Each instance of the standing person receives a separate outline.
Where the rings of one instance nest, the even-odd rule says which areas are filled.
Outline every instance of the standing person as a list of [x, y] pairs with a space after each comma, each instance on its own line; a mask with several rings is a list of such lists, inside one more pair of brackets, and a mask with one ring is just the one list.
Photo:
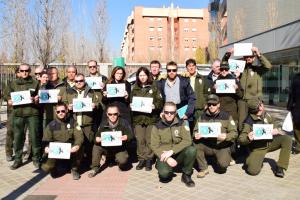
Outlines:
[[126, 74], [125, 69], [122, 67], [115, 67], [112, 71], [111, 75], [107, 83], [108, 84], [125, 84], [125, 93], [124, 97], [107, 97], [107, 95], [106, 86], [104, 89], [102, 101], [105, 106], [109, 105], [110, 104], [115, 103], [118, 105], [120, 112], [121, 117], [127, 120], [130, 124], [132, 123], [130, 111], [129, 106], [130, 99], [131, 87], [130, 83], [125, 80]]
[[164, 102], [173, 102], [177, 105], [177, 109], [182, 108], [182, 107], [187, 105], [187, 107], [186, 111], [183, 115], [182, 119], [184, 120], [193, 121], [193, 117], [195, 106], [195, 102], [196, 100], [194, 92], [190, 84], [190, 83], [189, 79], [184, 77], [180, 76], [177, 75], [177, 69], [178, 71], [177, 63], [171, 61], [166, 65], [167, 71], [167, 79], [163, 79], [158, 82], [158, 86], [161, 92], [163, 99]]
[[[13, 106], [8, 104], [7, 105], [7, 120], [6, 129], [7, 127], [5, 145], [6, 159], [8, 162], [13, 160], [13, 143], [14, 139], [13, 128], [13, 121], [14, 117], [13, 112]], [[9, 93], [11, 85], [11, 82], [8, 82], [7, 87], [6, 86], [3, 92], [4, 93], [3, 97], [3, 100], [8, 102], [10, 94]], [[20, 77], [19, 66], [17, 66], [15, 70], [15, 76], [17, 80]]]
[[231, 115], [221, 110], [221, 106], [219, 97], [214, 94], [208, 95], [207, 107], [205, 111], [197, 120], [197, 124], [200, 122], [221, 122], [221, 132], [217, 138], [205, 138], [199, 131], [197, 126], [195, 126], [194, 133], [194, 146], [196, 147], [197, 151], [196, 159], [200, 170], [196, 177], [203, 178], [209, 173], [208, 168], [207, 162], [205, 156], [208, 155], [214, 155], [217, 160], [218, 171], [221, 173], [225, 173], [230, 163], [231, 159], [231, 147], [237, 137], [237, 129], [236, 124], [233, 119]]
[[[68, 112], [66, 104], [59, 102], [55, 107], [56, 119], [50, 122], [45, 129], [43, 136], [43, 141], [46, 145], [45, 149], [45, 153], [48, 154], [49, 152], [49, 142], [71, 143], [72, 147], [71, 148], [71, 172], [74, 180], [78, 180], [80, 177], [78, 170], [80, 166], [81, 152], [80, 153], [81, 146], [83, 142], [83, 134], [81, 128], [77, 126], [76, 122], [72, 116], [67, 117], [67, 112]], [[57, 171], [56, 164], [58, 160], [56, 159], [48, 158], [46, 162], [41, 165], [42, 170], [46, 172], [50, 172], [53, 177], [56, 177]]]
[[186, 68], [189, 75], [190, 84], [195, 94], [196, 98], [194, 114], [194, 121], [192, 121], [190, 122], [190, 126], [191, 132], [193, 131], [195, 124], [195, 120], [199, 118], [202, 113], [203, 113], [204, 107], [206, 103], [209, 90], [208, 84], [206, 79], [201, 75], [197, 72], [197, 70], [196, 61], [193, 59], [188, 59], [186, 62]]
[[209, 88], [213, 88], [212, 87], [214, 84], [214, 82], [218, 77], [221, 71], [220, 72], [220, 68], [221, 60], [217, 58], [218, 59], [213, 60], [211, 67], [211, 70], [207, 77], [207, 81], [208, 81]]
[[[78, 125], [82, 130], [84, 135], [84, 139], [83, 148], [86, 158], [88, 166], [89, 165], [90, 165], [92, 157], [92, 151], [95, 132], [97, 131], [95, 120], [97, 116], [96, 112], [99, 105], [99, 98], [95, 93], [85, 82], [85, 77], [83, 74], [79, 73], [74, 77], [75, 86], [67, 89], [66, 94], [63, 98], [63, 102], [67, 104], [68, 105], [68, 109], [73, 116], [76, 120], [78, 124]], [[92, 100], [92, 104], [93, 110], [89, 112], [73, 112], [73, 99], [75, 99], [76, 98], [91, 98]]]
[[98, 72], [98, 68], [97, 61], [93, 60], [91, 60], [87, 62], [87, 64], [89, 72], [89, 77], [101, 77], [102, 83], [101, 81], [100, 85], [102, 89], [94, 89], [95, 93], [97, 94], [99, 98], [99, 103], [100, 101], [101, 105], [99, 105], [97, 111], [94, 111], [99, 114], [95, 120], [96, 126], [98, 128], [102, 120], [103, 111], [102, 98], [103, 89], [105, 86], [106, 81], [107, 83], [107, 77], [101, 74], [99, 70]]
[[190, 178], [193, 172], [193, 166], [195, 161], [196, 151], [195, 147], [191, 146], [192, 142], [189, 127], [185, 125], [184, 121], [176, 117], [177, 114], [176, 109], [176, 105], [172, 102], [166, 102], [163, 108], [162, 118], [153, 128], [151, 134], [151, 148], [157, 157], [157, 161], [156, 166], [159, 175], [160, 181], [165, 182], [169, 182], [172, 178], [173, 172], [173, 168], [182, 163], [182, 175], [181, 180], [186, 186], [190, 187], [194, 187], [195, 185], [194, 181]]
[[154, 124], [158, 121], [160, 112], [162, 108], [162, 99], [159, 91], [157, 87], [156, 83], [153, 82], [150, 72], [146, 67], [140, 67], [136, 74], [136, 82], [133, 87], [131, 94], [131, 103], [133, 97], [144, 97], [153, 98], [152, 111], [151, 113], [147, 113], [132, 111], [133, 123], [135, 134], [137, 141], [137, 153], [139, 162], [135, 169], [140, 170], [145, 167], [145, 170], [148, 171], [152, 170], [152, 165], [153, 153], [150, 147], [151, 135], [151, 131]]
[[42, 66], [38, 66], [40, 67], [35, 68], [34, 75], [35, 73], [35, 79], [39, 81], [41, 77], [41, 73], [44, 71], [44, 67]]
[[60, 89], [59, 97], [60, 95], [61, 97], [65, 95], [66, 90], [75, 86], [75, 82], [74, 82], [76, 74], [77, 74], [77, 69], [76, 67], [72, 65], [72, 66], [67, 67], [66, 71], [67, 75], [62, 81], [63, 81], [64, 85], [64, 87]]
[[299, 91], [300, 85], [300, 73], [297, 73], [292, 80], [290, 88], [289, 97], [288, 101], [287, 108], [291, 113], [292, 114], [292, 118], [294, 129], [294, 134], [296, 145], [294, 151], [295, 154], [299, 154], [300, 152], [300, 89]]
[[[241, 131], [243, 123], [248, 114], [248, 110], [247, 103], [248, 100], [254, 98], [261, 98], [262, 96], [262, 76], [273, 67], [266, 57], [262, 54], [260, 52], [257, 47], [252, 47], [252, 55], [245, 56], [242, 58], [246, 61], [246, 65], [244, 71], [238, 78], [244, 91], [243, 99], [238, 101], [239, 123], [239, 131]], [[228, 62], [228, 60], [233, 53], [234, 49], [230, 48], [225, 54], [222, 60]], [[258, 59], [259, 63], [259, 65], [255, 65], [254, 63], [255, 59]]]
[[161, 63], [157, 60], [152, 60], [150, 63], [150, 70], [152, 77], [154, 81], [158, 81], [163, 78], [162, 77], [160, 70], [161, 70]]
[[[95, 176], [100, 172], [100, 160], [103, 154], [107, 157], [114, 157], [116, 162], [118, 165], [120, 170], [126, 170], [126, 167], [129, 157], [127, 149], [128, 143], [133, 139], [133, 135], [132, 131], [131, 126], [128, 122], [120, 117], [120, 113], [118, 107], [119, 106], [115, 104], [111, 104], [106, 107], [106, 116], [100, 126], [96, 134], [95, 141], [93, 148], [92, 169], [88, 176], [91, 178]], [[110, 132], [112, 131], [121, 131], [122, 135], [121, 138], [122, 142], [122, 146], [112, 146], [107, 147], [101, 145], [101, 141], [105, 138], [100, 137], [102, 132]]]
[[[258, 175], [261, 170], [265, 156], [268, 152], [272, 152], [280, 149], [279, 158], [276, 167], [275, 172], [275, 176], [282, 178], [284, 177], [284, 170], [287, 170], [289, 164], [290, 152], [291, 154], [292, 141], [291, 137], [283, 134], [279, 127], [275, 122], [271, 115], [268, 114], [265, 110], [263, 102], [259, 98], [249, 99], [248, 102], [249, 114], [244, 122], [242, 131], [238, 139], [241, 145], [246, 145], [249, 147], [250, 153], [246, 160], [245, 164], [247, 173], [251, 175]], [[273, 139], [269, 140], [254, 140], [253, 124], [273, 124], [273, 129], [272, 131]]]
[[[10, 93], [13, 92], [28, 90], [30, 91], [32, 102], [31, 104], [19, 105], [13, 106], [14, 118], [13, 122], [14, 142], [15, 159], [14, 164], [10, 167], [13, 171], [18, 168], [22, 165], [22, 155], [24, 143], [25, 131], [25, 125], [27, 125], [32, 143], [33, 158], [32, 156], [33, 163], [36, 168], [39, 168], [40, 164], [39, 162], [41, 155], [41, 137], [39, 134], [38, 124], [40, 123], [39, 116], [39, 110], [37, 105], [38, 103], [38, 90], [39, 86], [37, 81], [33, 79], [30, 75], [30, 66], [27, 64], [21, 64], [19, 68], [20, 78], [16, 79], [11, 85], [10, 89]], [[12, 107], [13, 103], [9, 95], [8, 105]]]

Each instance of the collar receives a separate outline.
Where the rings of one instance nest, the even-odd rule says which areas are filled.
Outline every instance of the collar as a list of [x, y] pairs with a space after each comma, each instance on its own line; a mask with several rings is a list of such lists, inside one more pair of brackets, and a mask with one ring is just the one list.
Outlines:
[[180, 80], [179, 79], [179, 78], [177, 75], [175, 79], [173, 80], [175, 81], [170, 82], [172, 81], [169, 81], [169, 79], [166, 80], [167, 84], [171, 87], [175, 85], [176, 81]]

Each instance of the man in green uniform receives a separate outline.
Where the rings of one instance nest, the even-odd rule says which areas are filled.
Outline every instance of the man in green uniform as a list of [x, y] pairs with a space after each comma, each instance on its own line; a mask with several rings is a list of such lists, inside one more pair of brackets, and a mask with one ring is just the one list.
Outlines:
[[[244, 123], [243, 128], [238, 140], [242, 145], [247, 145], [250, 150], [250, 155], [247, 157], [245, 165], [246, 165], [246, 171], [251, 175], [257, 175], [261, 170], [264, 158], [267, 153], [280, 149], [279, 159], [277, 165], [275, 172], [275, 176], [283, 178], [284, 176], [284, 170], [287, 170], [291, 151], [292, 144], [292, 140], [290, 136], [284, 135], [280, 129], [278, 128], [278, 124], [276, 124], [271, 116], [267, 113], [265, 111], [263, 102], [257, 98], [248, 100], [249, 114]], [[273, 129], [272, 131], [273, 139], [269, 140], [254, 140], [253, 124], [273, 124]]]
[[[38, 97], [38, 93], [39, 85], [37, 81], [33, 79], [30, 75], [31, 70], [29, 64], [21, 64], [19, 68], [20, 77], [11, 83], [8, 100], [8, 106], [13, 106], [13, 110], [14, 118], [13, 123], [14, 143], [15, 159], [14, 164], [10, 167], [13, 171], [18, 168], [22, 165], [22, 156], [24, 143], [25, 131], [25, 125], [27, 125], [31, 139], [32, 143], [33, 158], [32, 156], [33, 163], [36, 168], [39, 168], [39, 162], [41, 155], [41, 137], [39, 134], [39, 125], [40, 121], [39, 118]], [[20, 91], [30, 91], [31, 99], [32, 103], [28, 104], [18, 105], [13, 105], [12, 97], [11, 96], [11, 92], [17, 92]], [[18, 100], [22, 99], [21, 95]]]
[[[197, 149], [197, 153], [196, 157], [200, 171], [197, 176], [199, 178], [203, 178], [209, 173], [208, 168], [207, 162], [205, 156], [208, 155], [213, 155], [216, 157], [219, 173], [225, 173], [230, 163], [231, 159], [231, 151], [230, 147], [234, 142], [237, 137], [237, 129], [236, 124], [232, 117], [229, 113], [220, 110], [220, 101], [218, 95], [212, 94], [208, 96], [207, 108], [203, 114], [199, 118], [195, 127], [194, 132], [194, 144]], [[204, 122], [206, 123], [215, 122], [213, 123], [219, 122], [221, 126], [221, 133], [216, 137], [206, 137], [204, 132], [202, 133], [198, 128], [198, 123]]]
[[[101, 124], [95, 138], [95, 143], [93, 147], [92, 164], [92, 169], [88, 176], [91, 178], [95, 176], [96, 174], [100, 172], [100, 160], [103, 154], [107, 157], [114, 157], [116, 162], [121, 170], [125, 170], [127, 163], [129, 155], [127, 150], [127, 146], [129, 142], [133, 139], [133, 135], [132, 130], [130, 124], [126, 120], [121, 118], [118, 106], [114, 104], [109, 104], [106, 109], [106, 117]], [[113, 141], [113, 136], [110, 138], [105, 137], [100, 133], [107, 132], [115, 132], [120, 130], [122, 135], [121, 137], [122, 145], [120, 146], [102, 146], [102, 141]]]
[[196, 151], [195, 147], [191, 146], [192, 142], [189, 127], [186, 121], [180, 120], [177, 116], [176, 108], [176, 104], [172, 102], [166, 102], [163, 109], [162, 119], [153, 127], [151, 134], [151, 148], [157, 157], [156, 167], [158, 171], [159, 177], [161, 182], [168, 182], [171, 180], [173, 173], [173, 168], [177, 166], [177, 164], [183, 164], [181, 181], [189, 187], [194, 187], [195, 185], [194, 181], [190, 178], [193, 172], [193, 165], [195, 161]]
[[[56, 119], [52, 121], [46, 126], [43, 137], [43, 142], [47, 143], [46, 144], [45, 151], [48, 154], [50, 150], [49, 145], [50, 142], [71, 143], [72, 147], [71, 148], [71, 172], [74, 180], [79, 180], [80, 176], [78, 172], [78, 169], [80, 165], [81, 152], [80, 148], [83, 142], [83, 134], [81, 129], [72, 117], [67, 117], [67, 106], [63, 103], [58, 103], [55, 107]], [[56, 166], [57, 159], [48, 158], [46, 162], [41, 166], [42, 170], [46, 172], [50, 172], [53, 177], [55, 177], [57, 171]]]
[[[252, 47], [252, 55], [244, 56], [244, 60], [246, 61], [246, 65], [244, 70], [242, 74], [236, 73], [236, 78], [240, 80], [241, 85], [244, 92], [243, 99], [239, 100], [238, 103], [239, 121], [238, 119], [239, 124], [238, 129], [239, 127], [239, 131], [241, 131], [243, 123], [248, 114], [248, 110], [247, 103], [248, 100], [254, 98], [261, 98], [262, 96], [262, 87], [263, 85], [262, 80], [262, 76], [272, 68], [271, 64], [266, 57], [262, 54], [260, 52], [257, 47]], [[233, 48], [232, 48], [227, 51], [222, 60], [227, 62], [234, 50]], [[255, 58], [259, 60], [259, 65], [254, 65]]]

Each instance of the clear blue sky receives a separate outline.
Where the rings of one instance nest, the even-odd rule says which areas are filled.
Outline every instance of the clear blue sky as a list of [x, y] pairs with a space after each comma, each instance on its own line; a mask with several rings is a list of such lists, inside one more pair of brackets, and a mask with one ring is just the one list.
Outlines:
[[[174, 7], [180, 6], [178, 7], [183, 8], [207, 8], [209, 0], [152, 0], [107, 0], [108, 5], [108, 9], [110, 21], [110, 28], [108, 36], [108, 42], [111, 48], [113, 53], [118, 55], [120, 52], [120, 47], [127, 19], [131, 12], [135, 6], [152, 7], [160, 7], [164, 6], [169, 7], [173, 1]], [[73, 19], [72, 25], [74, 29], [78, 34], [82, 33], [88, 37], [91, 37], [92, 33], [91, 27], [92, 21], [91, 19], [97, 2], [99, 0], [72, 0], [73, 10]]]

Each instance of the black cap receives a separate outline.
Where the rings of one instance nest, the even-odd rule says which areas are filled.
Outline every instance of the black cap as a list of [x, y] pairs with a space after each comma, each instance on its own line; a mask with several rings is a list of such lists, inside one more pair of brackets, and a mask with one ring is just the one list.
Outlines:
[[219, 103], [219, 97], [218, 96], [214, 94], [210, 94], [208, 97], [207, 103], [210, 103], [215, 104]]

